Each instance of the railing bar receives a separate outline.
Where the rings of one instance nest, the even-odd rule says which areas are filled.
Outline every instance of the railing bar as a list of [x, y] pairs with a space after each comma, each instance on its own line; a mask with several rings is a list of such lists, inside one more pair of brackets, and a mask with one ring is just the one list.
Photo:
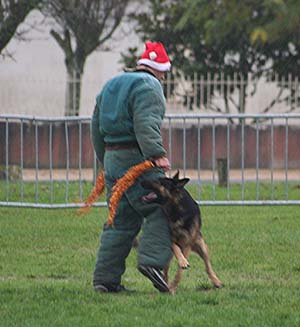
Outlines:
[[7, 118], [6, 121], [6, 125], [5, 142], [5, 155], [6, 157], [5, 162], [5, 166], [6, 176], [5, 178], [6, 182], [5, 186], [6, 194], [6, 201], [9, 202], [10, 192], [9, 187], [9, 149], [9, 123]]
[[183, 168], [184, 178], [186, 175], [186, 121], [184, 117], [183, 122]]
[[211, 80], [211, 75], [209, 72], [207, 75], [207, 108], [210, 108], [211, 103], [210, 99], [211, 83], [210, 84]]
[[246, 120], [242, 119], [241, 134], [241, 165], [242, 173], [241, 171], [242, 183], [242, 200], [245, 200], [245, 180], [244, 176], [245, 170], [245, 121]]
[[243, 113], [245, 112], [244, 103], [244, 86], [243, 88], [244, 82], [244, 78], [242, 74], [240, 74], [240, 80], [239, 82], [240, 86], [239, 91], [240, 89], [239, 96], [239, 104], [240, 112]]
[[[189, 91], [189, 89], [187, 89], [186, 92], [187, 101], [187, 105], [186, 105], [189, 110], [191, 107], [191, 95]], [[187, 83], [190, 87], [191, 83], [191, 79], [188, 75], [187, 79]]]
[[77, 82], [77, 78], [75, 70], [73, 70], [73, 76], [72, 87], [73, 91], [72, 89], [73, 98], [72, 103], [73, 105], [72, 110], [73, 116], [76, 116], [76, 95], [77, 91], [76, 93]]
[[274, 200], [274, 120], [275, 119], [271, 118], [271, 164], [270, 162], [271, 168], [271, 200]]
[[23, 174], [24, 164], [24, 135], [23, 137], [24, 129], [24, 124], [23, 119], [21, 119], [20, 134], [20, 148], [21, 146], [20, 153], [20, 157], [21, 175], [21, 202], [25, 201], [24, 200], [24, 178]]
[[69, 159], [69, 143], [68, 128], [68, 124], [66, 120], [65, 123], [65, 128], [66, 146], [66, 184], [65, 199], [66, 203], [68, 203], [69, 193], [69, 168], [70, 164]]
[[259, 200], [259, 153], [260, 155], [259, 148], [259, 123], [257, 118], [256, 123], [256, 200]]
[[80, 193], [79, 195], [81, 202], [83, 198], [82, 193], [83, 193], [82, 186], [82, 123], [80, 120], [79, 125], [79, 187]]
[[95, 185], [97, 176], [97, 159], [95, 151], [93, 151], [93, 185]]
[[215, 206], [258, 206], [283, 205], [295, 205], [299, 206], [300, 204], [300, 200], [287, 200], [289, 201], [283, 200], [263, 200], [257, 201], [245, 200], [243, 201], [196, 201], [198, 205]]
[[220, 81], [221, 85], [220, 83], [221, 88], [220, 93], [221, 96], [224, 97], [224, 93], [225, 95], [224, 90], [225, 81], [224, 78], [224, 73], [222, 70], [221, 75]]
[[[200, 205], [211, 206], [265, 206], [276, 205], [280, 206], [284, 205], [289, 206], [293, 205], [298, 206], [300, 205], [300, 200], [273, 200], [275, 201], [267, 200], [253, 201], [249, 200], [241, 201], [228, 201], [196, 201], [196, 203]], [[84, 205], [79, 203], [57, 204], [40, 204], [32, 203], [10, 202], [4, 202], [0, 201], [0, 206], [15, 207], [38, 208], [60, 209], [63, 208], [78, 208]], [[95, 207], [107, 207], [107, 202], [98, 202], [92, 205]]]
[[171, 118], [168, 118], [168, 152], [169, 160], [170, 164], [169, 177], [171, 177], [171, 170], [173, 165], [172, 160], [172, 129]]
[[197, 170], [197, 186], [198, 198], [200, 201], [201, 197], [201, 134], [200, 123], [200, 119], [198, 119], [197, 132]]
[[[217, 118], [232, 118], [230, 119], [239, 118], [265, 119], [276, 118], [280, 118], [284, 119], [287, 118], [292, 119], [292, 118], [296, 119], [300, 119], [300, 113], [279, 113], [269, 114], [271, 113], [265, 114], [198, 114], [200, 113], [194, 114], [179, 114], [167, 113], [164, 118], [168, 118], [170, 117], [174, 119], [178, 118], [181, 119], [184, 117], [187, 119], [201, 118], [202, 119], [210, 119], [214, 117]], [[53, 117], [49, 118], [40, 116], [20, 115], [6, 115], [0, 114], [0, 119], [18, 119], [18, 120], [22, 119], [30, 121], [37, 120], [43, 122], [65, 122], [67, 118], [57, 117]], [[91, 116], [69, 116], [67, 121], [90, 121]]]
[[198, 114], [200, 113], [194, 114], [190, 113], [186, 114], [173, 113], [169, 113], [165, 115], [166, 118], [170, 117], [174, 119], [181, 119], [186, 118], [186, 120], [191, 119], [199, 118], [204, 119], [213, 119], [211, 118], [222, 119], [226, 118], [235, 119], [266, 119], [275, 118], [279, 119], [279, 118], [283, 119], [288, 117], [290, 119], [295, 118], [293, 119], [298, 119], [300, 118], [300, 114], [293, 113], [285, 114], [284, 113], [280, 114], [226, 114]]
[[215, 155], [216, 148], [215, 131], [215, 118], [213, 118], [212, 125], [212, 178], [213, 184], [212, 182], [213, 192], [213, 200], [217, 199], [216, 198], [216, 191], [215, 174], [215, 167], [216, 153]]
[[230, 188], [230, 121], [228, 118], [227, 123], [227, 200], [230, 200], [231, 195]]
[[167, 76], [167, 99], [169, 99], [171, 95], [171, 73], [168, 73]]
[[288, 118], [286, 118], [285, 133], [285, 197], [287, 201], [288, 199], [289, 192], [288, 179], [288, 171], [289, 167], [288, 160], [288, 145], [289, 147], [288, 138], [289, 131], [288, 128]]
[[38, 165], [39, 158], [38, 153], [39, 149], [38, 136], [38, 124], [37, 120], [34, 120], [35, 126], [35, 195], [36, 203], [40, 202], [39, 201], [39, 186], [38, 179], [39, 181], [38, 175], [39, 163]]
[[295, 107], [298, 108], [298, 102], [299, 94], [299, 90], [298, 75], [295, 79], [294, 83], [295, 91]]
[[[171, 117], [174, 118], [181, 118], [185, 117], [187, 119], [195, 118], [199, 118], [203, 119], [205, 118], [209, 119], [213, 117], [218, 118], [250, 118], [254, 119], [258, 118], [259, 119], [282, 118], [287, 118], [292, 119], [290, 118], [300, 119], [300, 113], [279, 113], [257, 114], [216, 114], [188, 113], [180, 114], [170, 113], [166, 113], [165, 118]], [[50, 117], [52, 118], [39, 116], [21, 115], [6, 115], [0, 114], [0, 119], [6, 120], [7, 119], [12, 119], [18, 120], [23, 119], [29, 121], [37, 120], [41, 122], [65, 122], [67, 118], [57, 117]], [[85, 121], [90, 122], [91, 116], [69, 116], [67, 120], [71, 122], [72, 121]]]
[[200, 80], [200, 108], [203, 108], [204, 106], [204, 79], [203, 75], [201, 75]]
[[197, 108], [198, 107], [197, 104], [198, 91], [198, 87], [197, 83], [198, 81], [198, 77], [197, 72], [194, 72], [194, 78], [193, 85], [194, 97], [193, 104], [194, 108]]
[[287, 82], [288, 86], [289, 94], [287, 101], [287, 104], [290, 108], [290, 110], [294, 109], [291, 107], [293, 106], [292, 103], [292, 92], [293, 94], [292, 85], [292, 76], [290, 72], [288, 75], [288, 84]]
[[50, 178], [50, 203], [53, 204], [53, 159], [52, 155], [53, 149], [52, 139], [53, 129], [53, 124], [51, 121], [49, 128], [49, 160]]

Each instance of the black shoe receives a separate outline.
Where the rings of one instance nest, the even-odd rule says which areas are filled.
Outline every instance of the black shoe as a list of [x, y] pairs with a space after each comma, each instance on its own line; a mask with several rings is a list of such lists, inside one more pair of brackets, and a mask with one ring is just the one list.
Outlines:
[[139, 267], [138, 265], [138, 270], [145, 276], [150, 279], [154, 286], [156, 288], [161, 292], [170, 292], [168, 285], [164, 279], [162, 272], [159, 269], [152, 267], [140, 265]]
[[133, 290], [129, 290], [122, 285], [106, 284], [96, 284], [98, 285], [94, 285], [94, 290], [98, 292], [105, 293], [118, 293], [123, 292], [130, 293], [134, 292]]

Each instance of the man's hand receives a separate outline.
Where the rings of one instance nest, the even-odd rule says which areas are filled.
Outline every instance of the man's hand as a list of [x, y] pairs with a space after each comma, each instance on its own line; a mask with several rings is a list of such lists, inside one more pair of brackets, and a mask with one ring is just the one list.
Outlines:
[[165, 171], [166, 171], [170, 170], [170, 163], [167, 157], [162, 157], [155, 159], [154, 162], [157, 167], [161, 168]]

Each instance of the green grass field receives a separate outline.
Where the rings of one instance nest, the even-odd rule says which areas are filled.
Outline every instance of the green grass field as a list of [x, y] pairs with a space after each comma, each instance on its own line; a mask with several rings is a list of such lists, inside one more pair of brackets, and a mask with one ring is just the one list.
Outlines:
[[[195, 255], [190, 256], [191, 267], [184, 273], [182, 281], [175, 296], [161, 294], [154, 289], [149, 281], [136, 270], [136, 250], [132, 250], [127, 262], [127, 269], [123, 279], [124, 285], [137, 291], [132, 294], [96, 294], [92, 288], [92, 277], [101, 227], [107, 216], [107, 210], [103, 208], [95, 208], [86, 216], [78, 216], [74, 209], [51, 209], [0, 208], [0, 327], [17, 326], [27, 327], [56, 326], [131, 326], [173, 326], [300, 326], [300, 209], [296, 206], [277, 206], [273, 207], [203, 207], [203, 233], [209, 247], [214, 269], [226, 287], [216, 291], [211, 285], [204, 270], [203, 262]], [[177, 265], [173, 262], [173, 273]]]

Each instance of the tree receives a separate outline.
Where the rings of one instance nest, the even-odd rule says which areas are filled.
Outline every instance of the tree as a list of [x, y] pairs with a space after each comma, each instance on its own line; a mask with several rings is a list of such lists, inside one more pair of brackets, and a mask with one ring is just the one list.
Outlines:
[[65, 56], [65, 63], [67, 71], [68, 87], [68, 94], [67, 94], [65, 115], [78, 115], [80, 104], [81, 80], [86, 60], [91, 53], [110, 39], [122, 20], [129, 0], [67, 0], [49, 0], [47, 5], [44, 10], [44, 13], [51, 16], [57, 22], [57, 27], [52, 29], [50, 33], [63, 51]]
[[0, 55], [8, 43], [15, 35], [18, 27], [25, 19], [29, 12], [35, 8], [37, 8], [40, 3], [42, 3], [42, 0], [0, 0]]
[[[160, 40], [164, 42], [173, 60], [173, 68], [191, 77], [196, 73], [202, 75], [223, 73], [225, 79], [229, 77], [238, 76], [241, 82], [227, 87], [223, 92], [225, 112], [229, 112], [234, 107], [237, 112], [245, 113], [247, 95], [256, 90], [249, 90], [247, 82], [249, 74], [257, 81], [268, 72], [278, 71], [282, 75], [284, 67], [291, 66], [296, 60], [297, 64], [293, 74], [299, 73], [299, 15], [300, 5], [298, 0], [268, 0], [264, 1], [258, 0], [245, 1], [233, 0], [189, 0], [185, 1], [171, 0], [148, 0], [150, 11], [142, 13], [132, 13], [132, 19], [137, 22], [135, 29], [142, 40], [151, 39]], [[221, 87], [211, 87], [209, 91], [205, 90], [204, 94], [219, 92]], [[237, 91], [240, 95], [240, 101], [236, 102], [232, 95]], [[218, 112], [224, 112], [222, 108], [216, 105], [210, 108]], [[289, 32], [283, 27], [283, 23], [287, 24]], [[263, 111], [269, 111], [269, 106]], [[291, 38], [286, 36], [293, 34]]]
[[[273, 12], [274, 18], [272, 21], [266, 21], [254, 31], [253, 35], [262, 35], [263, 37], [261, 41], [265, 44], [266, 55], [272, 63], [269, 75], [270, 80], [277, 82], [280, 85], [278, 94], [276, 96], [276, 101], [281, 102], [288, 102], [290, 106], [290, 112], [296, 109], [300, 101], [300, 97], [298, 87], [298, 83], [300, 68], [300, 3], [296, 0], [275, 0], [273, 1], [268, 1], [268, 10]], [[284, 87], [288, 88], [289, 93], [287, 95], [283, 95]], [[272, 105], [272, 103], [262, 111], [266, 113]], [[291, 84], [291, 79], [295, 79], [295, 83]]]
[[268, 1], [268, 10], [273, 12], [273, 20], [267, 21], [258, 28], [259, 32], [264, 36], [263, 42], [268, 45], [266, 55], [272, 59], [272, 70], [282, 76], [286, 76], [287, 72], [295, 77], [299, 76], [300, 66], [300, 3], [296, 0], [275, 0], [271, 1]]

